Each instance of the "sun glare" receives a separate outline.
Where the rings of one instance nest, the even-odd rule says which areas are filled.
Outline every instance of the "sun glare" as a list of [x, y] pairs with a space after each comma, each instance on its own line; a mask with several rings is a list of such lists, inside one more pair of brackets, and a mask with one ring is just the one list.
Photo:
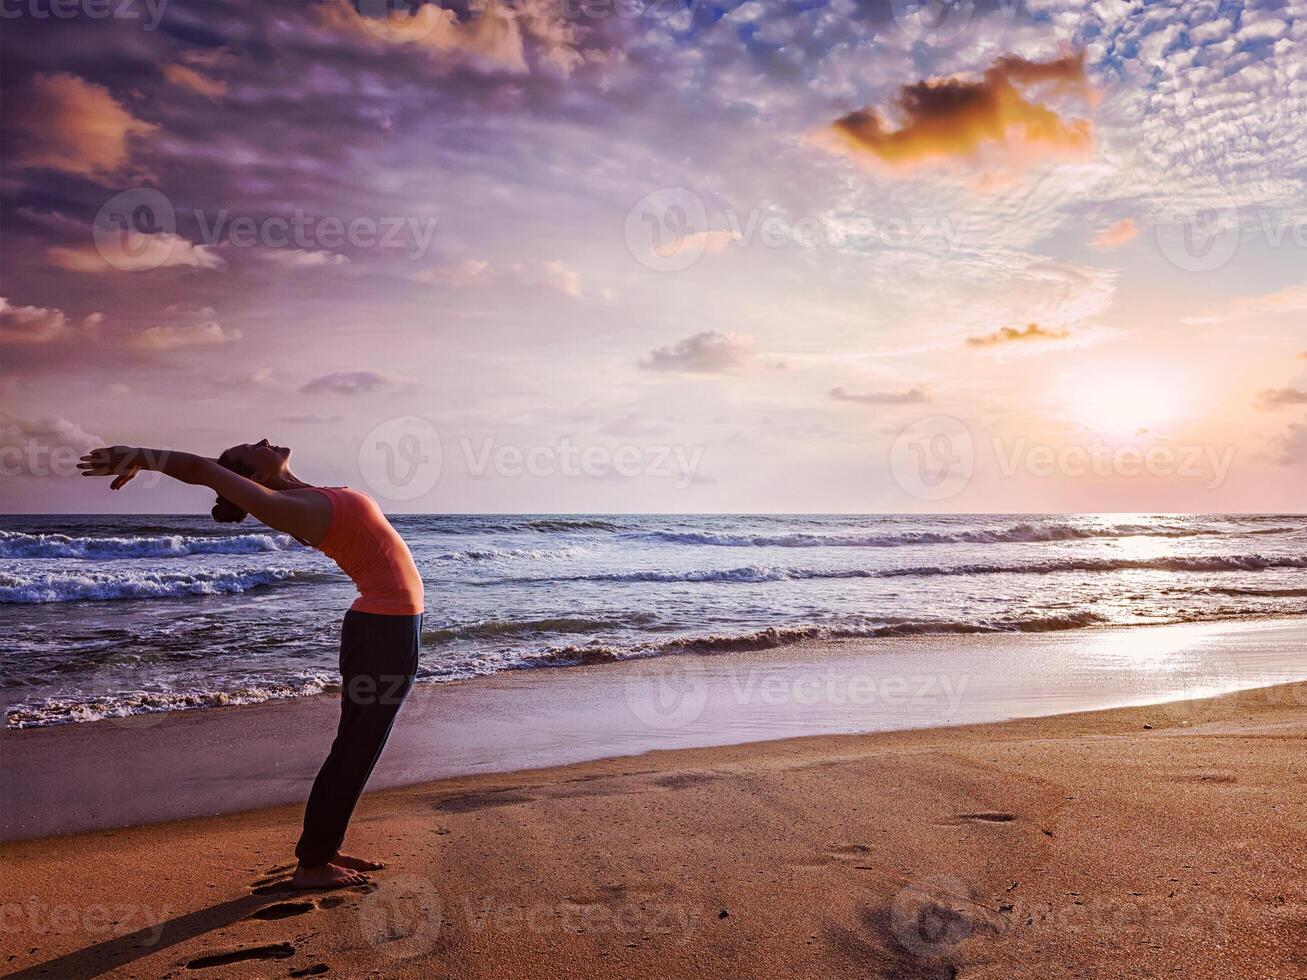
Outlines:
[[1187, 401], [1184, 386], [1178, 378], [1155, 374], [1101, 374], [1072, 383], [1063, 390], [1070, 419], [1102, 434], [1115, 436], [1153, 433], [1173, 423], [1183, 415]]

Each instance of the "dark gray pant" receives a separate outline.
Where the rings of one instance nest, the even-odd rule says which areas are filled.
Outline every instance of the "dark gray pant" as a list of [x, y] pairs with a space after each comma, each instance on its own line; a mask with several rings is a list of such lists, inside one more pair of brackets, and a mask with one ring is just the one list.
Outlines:
[[422, 615], [381, 615], [350, 610], [345, 617], [341, 632], [340, 669], [342, 677], [340, 721], [333, 745], [315, 780], [306, 808], [303, 831], [294, 853], [307, 867], [327, 863], [341, 847], [351, 815], [385, 744], [394, 721], [415, 677], [420, 646]]

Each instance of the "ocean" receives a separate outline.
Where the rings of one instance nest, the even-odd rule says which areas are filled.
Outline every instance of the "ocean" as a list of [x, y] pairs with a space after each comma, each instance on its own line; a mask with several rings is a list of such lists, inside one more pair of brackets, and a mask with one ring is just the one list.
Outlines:
[[[438, 683], [503, 671], [554, 668], [671, 653], [721, 654], [823, 638], [1081, 630], [1099, 627], [1285, 616], [1307, 614], [1307, 516], [1115, 515], [1049, 516], [712, 515], [698, 516], [411, 515], [394, 517], [424, 577], [427, 601], [419, 682]], [[0, 702], [10, 729], [311, 695], [335, 685], [339, 621], [355, 595], [352, 585], [326, 557], [258, 524], [218, 527], [205, 516], [0, 516], [0, 605], [4, 606], [6, 641], [0, 649]]]

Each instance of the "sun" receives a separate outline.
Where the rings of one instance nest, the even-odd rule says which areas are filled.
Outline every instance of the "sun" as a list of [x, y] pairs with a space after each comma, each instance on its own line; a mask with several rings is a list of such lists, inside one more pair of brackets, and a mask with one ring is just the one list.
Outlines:
[[1188, 398], [1182, 378], [1154, 371], [1146, 372], [1113, 372], [1104, 370], [1087, 377], [1072, 377], [1062, 391], [1069, 419], [1104, 435], [1123, 436], [1157, 432], [1181, 418], [1186, 413]]

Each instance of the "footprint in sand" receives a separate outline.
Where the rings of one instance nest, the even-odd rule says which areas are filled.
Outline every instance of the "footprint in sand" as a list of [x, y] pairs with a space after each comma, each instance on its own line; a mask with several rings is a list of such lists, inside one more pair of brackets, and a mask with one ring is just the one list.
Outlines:
[[289, 943], [278, 943], [232, 950], [201, 956], [186, 963], [187, 969], [194, 970], [230, 965], [248, 960], [274, 960], [290, 958], [295, 955], [296, 947]]

